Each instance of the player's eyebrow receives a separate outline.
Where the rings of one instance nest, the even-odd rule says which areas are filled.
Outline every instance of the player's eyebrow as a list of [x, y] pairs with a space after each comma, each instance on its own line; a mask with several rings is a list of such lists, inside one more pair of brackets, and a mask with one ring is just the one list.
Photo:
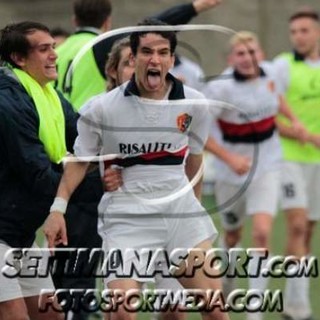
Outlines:
[[140, 48], [142, 52], [143, 51], [148, 52], [146, 51], [150, 52], [148, 51], [153, 51], [154, 49], [150, 47], [146, 46], [143, 46]]
[[31, 50], [32, 49], [42, 48], [43, 49], [51, 47], [51, 48], [55, 48], [56, 44], [55, 42], [45, 42], [43, 43], [38, 43], [34, 45], [31, 46]]

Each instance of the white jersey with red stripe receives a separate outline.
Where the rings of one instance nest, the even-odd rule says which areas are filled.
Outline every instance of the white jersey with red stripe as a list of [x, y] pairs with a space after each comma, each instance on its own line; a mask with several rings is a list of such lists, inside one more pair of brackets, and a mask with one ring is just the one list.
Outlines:
[[[271, 170], [278, 169], [281, 161], [281, 148], [278, 134], [275, 127], [275, 118], [279, 108], [278, 91], [274, 77], [274, 73], [271, 64], [264, 63], [260, 69], [260, 76], [256, 79], [252, 80], [248, 80], [244, 78], [239, 74], [231, 69], [228, 77], [225, 72], [221, 78], [210, 82], [205, 87], [203, 92], [207, 98], [223, 102], [220, 108], [215, 111], [217, 125], [221, 134], [217, 138], [224, 148], [238, 154], [249, 157], [252, 161], [253, 167], [251, 173], [254, 179]], [[248, 174], [240, 176], [234, 172], [222, 160], [216, 159], [216, 179], [234, 184], [241, 184], [245, 182], [248, 177]]]
[[[210, 128], [210, 123], [208, 109], [204, 96], [197, 91], [185, 86], [169, 74], [168, 78], [172, 84], [166, 100], [150, 100], [139, 97], [138, 88], [133, 78], [128, 82], [110, 92], [99, 95], [90, 100], [80, 111], [81, 116], [78, 122], [78, 135], [74, 148], [76, 157], [91, 157], [99, 155], [103, 161], [104, 167], [114, 164], [124, 168], [123, 172], [124, 190], [132, 192], [151, 192], [159, 190], [170, 190], [187, 183], [184, 168], [185, 159], [188, 153], [195, 154], [201, 154]], [[110, 159], [110, 155], [114, 155], [114, 159]]]

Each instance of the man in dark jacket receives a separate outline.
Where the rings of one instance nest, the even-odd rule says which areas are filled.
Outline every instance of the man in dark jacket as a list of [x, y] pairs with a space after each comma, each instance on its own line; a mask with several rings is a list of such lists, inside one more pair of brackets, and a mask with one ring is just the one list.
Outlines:
[[[35, 234], [46, 218], [50, 203], [53, 198], [61, 176], [62, 168], [62, 160], [67, 151], [72, 151], [72, 145], [77, 134], [76, 129], [77, 116], [68, 102], [54, 90], [50, 83], [57, 78], [55, 63], [57, 56], [54, 50], [54, 41], [47, 27], [41, 24], [32, 22], [23, 22], [6, 26], [1, 32], [0, 49], [1, 60], [10, 66], [1, 70], [0, 83], [0, 261], [2, 273], [0, 275], [0, 319], [60, 319], [60, 314], [53, 312], [49, 309], [45, 314], [38, 311], [39, 295], [42, 289], [54, 289], [51, 279], [38, 277], [24, 278], [19, 276], [28, 266], [27, 257], [19, 258], [13, 264], [13, 257], [8, 253], [11, 248], [25, 248], [34, 247]], [[72, 207], [82, 203], [95, 206], [100, 197], [102, 187], [98, 185], [94, 189], [89, 180], [83, 184], [81, 191], [74, 198]], [[16, 277], [10, 279], [6, 271], [15, 271]]]

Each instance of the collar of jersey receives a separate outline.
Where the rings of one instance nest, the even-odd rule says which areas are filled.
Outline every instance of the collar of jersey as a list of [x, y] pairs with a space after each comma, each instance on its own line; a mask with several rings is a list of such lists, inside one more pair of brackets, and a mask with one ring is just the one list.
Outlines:
[[294, 60], [297, 62], [306, 60], [306, 57], [302, 54], [301, 54], [295, 50], [293, 50]]
[[[183, 99], [185, 98], [183, 86], [182, 82], [173, 76], [172, 74], [168, 73], [166, 77], [166, 79], [171, 81], [172, 83], [172, 88], [169, 95], [168, 99], [171, 100], [176, 100]], [[133, 75], [131, 79], [127, 85], [124, 91], [124, 95], [127, 96], [131, 96], [133, 95], [140, 96], [140, 93], [137, 86], [135, 79], [135, 75]]]
[[88, 33], [92, 34], [97, 35], [101, 34], [101, 30], [97, 28], [93, 27], [89, 27], [90, 26], [86, 27], [81, 27], [77, 28], [75, 34]]
[[[240, 73], [236, 70], [233, 71], [233, 76], [236, 81], [243, 82], [248, 80], [249, 78], [246, 76]], [[260, 67], [259, 68], [259, 76], [261, 77], [265, 77], [266, 75], [265, 71]]]

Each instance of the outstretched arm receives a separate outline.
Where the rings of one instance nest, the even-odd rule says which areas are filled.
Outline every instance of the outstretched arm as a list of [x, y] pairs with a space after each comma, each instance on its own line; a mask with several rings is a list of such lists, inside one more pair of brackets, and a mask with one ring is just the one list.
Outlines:
[[217, 5], [221, 4], [222, 0], [195, 0], [194, 2], [193, 0], [193, 5], [197, 14], [198, 14], [205, 11], [209, 10], [217, 6]]
[[[84, 178], [89, 167], [90, 161], [92, 161], [96, 155], [100, 154], [102, 141], [101, 142], [102, 132], [101, 119], [103, 118], [102, 113], [101, 103], [98, 97], [89, 101], [80, 111], [81, 115], [77, 123], [78, 134], [74, 146], [74, 152], [77, 157], [68, 157], [65, 165], [63, 174], [59, 184], [55, 199], [50, 209], [50, 213], [44, 225], [44, 232], [47, 238], [49, 247], [53, 247], [60, 243], [67, 244], [66, 226], [63, 214], [66, 212], [67, 204], [73, 193]], [[91, 157], [86, 159], [86, 161], [81, 161], [81, 157]]]
[[64, 216], [66, 209], [67, 204], [71, 196], [75, 190], [84, 178], [86, 173], [89, 166], [89, 162], [68, 162], [65, 166], [64, 172], [60, 181], [58, 189], [54, 203], [51, 207], [49, 215], [45, 222], [43, 229], [48, 242], [48, 247], [52, 248], [61, 243], [67, 246], [67, 241], [66, 226]]
[[177, 5], [166, 10], [152, 17], [171, 25], [184, 24], [188, 23], [195, 17], [199, 14], [215, 7], [220, 4], [223, 0], [196, 0], [191, 3]]

